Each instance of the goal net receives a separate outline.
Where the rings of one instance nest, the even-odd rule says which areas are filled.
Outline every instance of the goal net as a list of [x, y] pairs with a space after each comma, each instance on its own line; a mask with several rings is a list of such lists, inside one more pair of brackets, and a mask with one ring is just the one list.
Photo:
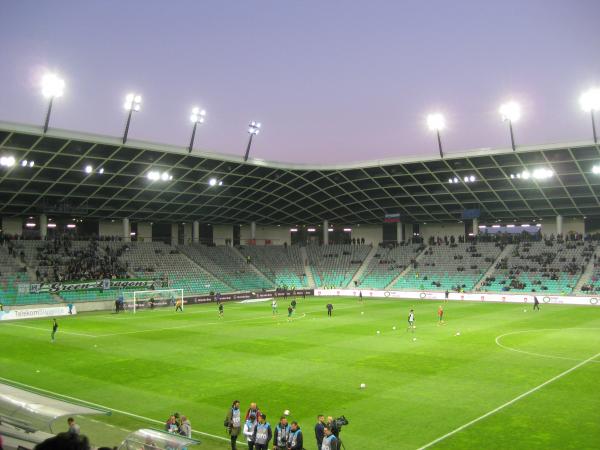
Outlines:
[[151, 309], [159, 307], [175, 307], [180, 302], [182, 310], [184, 306], [183, 295], [183, 289], [160, 289], [156, 290], [135, 291], [126, 296], [125, 301], [126, 307], [135, 313], [139, 309]]

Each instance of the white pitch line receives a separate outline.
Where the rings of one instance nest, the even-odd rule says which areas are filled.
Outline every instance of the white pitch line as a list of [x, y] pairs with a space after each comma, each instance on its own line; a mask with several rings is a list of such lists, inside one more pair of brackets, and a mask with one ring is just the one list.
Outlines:
[[[527, 355], [540, 357], [547, 358], [564, 360], [578, 362], [582, 361], [580, 359], [572, 358], [533, 352], [518, 349], [504, 345], [500, 341], [503, 337], [511, 335], [531, 332], [546, 331], [553, 331], [576, 330], [597, 330], [600, 328], [566, 328], [562, 329], [535, 329], [510, 332], [500, 335], [495, 338], [495, 343], [500, 347], [506, 350]], [[592, 361], [590, 362], [600, 364], [600, 361]]]
[[[23, 328], [31, 329], [44, 332], [51, 333], [51, 330], [44, 328], [30, 326], [26, 325], [12, 323], [8, 323], [5, 325], [9, 326]], [[66, 331], [63, 331], [59, 329], [57, 332], [59, 336], [61, 334], [66, 334], [93, 338], [97, 337], [97, 336], [89, 334]]]
[[[164, 422], [125, 411], [116, 409], [84, 400], [74, 397], [54, 392], [9, 379], [0, 376], [0, 380], [16, 385], [22, 386], [29, 389], [47, 393], [56, 397], [60, 397], [92, 406], [96, 408], [107, 410], [153, 423], [164, 425]], [[225, 441], [230, 442], [230, 439], [200, 431], [192, 431], [194, 433], [211, 437]]]
[[600, 353], [598, 353], [553, 377], [539, 385], [523, 393], [509, 401], [503, 404], [479, 417], [470, 421], [465, 424], [426, 444], [417, 450], [423, 450], [431, 447], [436, 444], [486, 418], [517, 402], [522, 399], [550, 384], [568, 374], [599, 357], [600, 357]]

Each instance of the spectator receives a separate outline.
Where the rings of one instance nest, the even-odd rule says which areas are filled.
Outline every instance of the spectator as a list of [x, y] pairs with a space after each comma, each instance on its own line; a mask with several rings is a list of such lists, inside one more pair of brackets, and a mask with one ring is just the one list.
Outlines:
[[80, 434], [80, 429], [79, 425], [75, 422], [74, 418], [70, 417], [67, 419], [68, 425], [68, 433], [78, 435]]
[[184, 436], [188, 438], [192, 438], [192, 429], [191, 424], [190, 422], [186, 416], [181, 416], [181, 424], [179, 428], [179, 433]]

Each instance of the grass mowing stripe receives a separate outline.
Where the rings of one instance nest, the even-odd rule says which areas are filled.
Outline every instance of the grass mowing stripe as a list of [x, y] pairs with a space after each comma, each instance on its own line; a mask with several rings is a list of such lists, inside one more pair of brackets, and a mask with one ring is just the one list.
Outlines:
[[[512, 335], [532, 332], [551, 331], [576, 330], [597, 330], [600, 328], [566, 328], [562, 329], [555, 328], [551, 329], [534, 329], [517, 331], [505, 333], [496, 337], [495, 340], [496, 345], [506, 350], [518, 353], [539, 357], [556, 359], [579, 362], [582, 360], [580, 359], [572, 358], [553, 355], [550, 355], [522, 350], [507, 346], [501, 343], [500, 340], [504, 337]], [[600, 361], [589, 361], [595, 363], [600, 363]]]
[[[9, 326], [23, 328], [31, 329], [39, 331], [42, 331], [46, 333], [51, 333], [51, 330], [48, 328], [43, 328], [24, 325], [20, 324], [8, 323], [5, 325]], [[98, 336], [82, 333], [72, 332], [59, 330], [58, 333], [61, 334], [65, 334], [94, 338]]]
[[[164, 422], [125, 411], [116, 409], [74, 397], [58, 393], [26, 384], [13, 380], [2, 377], [0, 377], [0, 380], [13, 385], [23, 387], [30, 390], [41, 392], [52, 395], [56, 398], [62, 398], [74, 401], [82, 404], [86, 404], [96, 408], [107, 410], [145, 421], [158, 424], [162, 426]], [[195, 433], [230, 442], [230, 439], [204, 432], [194, 430], [193, 433]], [[113, 427], [110, 423], [105, 425]]]
[[599, 357], [600, 357], [600, 352], [596, 354], [572, 367], [555, 376], [541, 384], [529, 390], [509, 401], [475, 419], [428, 443], [418, 449], [419, 450], [425, 450], [455, 434], [488, 417], [524, 398], [570, 373]]

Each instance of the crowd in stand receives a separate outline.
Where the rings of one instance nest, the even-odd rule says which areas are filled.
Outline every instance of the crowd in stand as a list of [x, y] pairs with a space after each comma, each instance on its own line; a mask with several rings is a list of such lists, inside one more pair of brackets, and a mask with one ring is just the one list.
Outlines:
[[45, 241], [37, 250], [38, 267], [35, 272], [38, 281], [54, 282], [101, 279], [127, 278], [127, 265], [118, 259], [127, 248], [111, 249], [108, 245], [104, 250], [100, 249], [99, 240], [91, 239], [85, 248], [74, 248], [72, 239], [65, 237], [58, 237], [50, 241]]

